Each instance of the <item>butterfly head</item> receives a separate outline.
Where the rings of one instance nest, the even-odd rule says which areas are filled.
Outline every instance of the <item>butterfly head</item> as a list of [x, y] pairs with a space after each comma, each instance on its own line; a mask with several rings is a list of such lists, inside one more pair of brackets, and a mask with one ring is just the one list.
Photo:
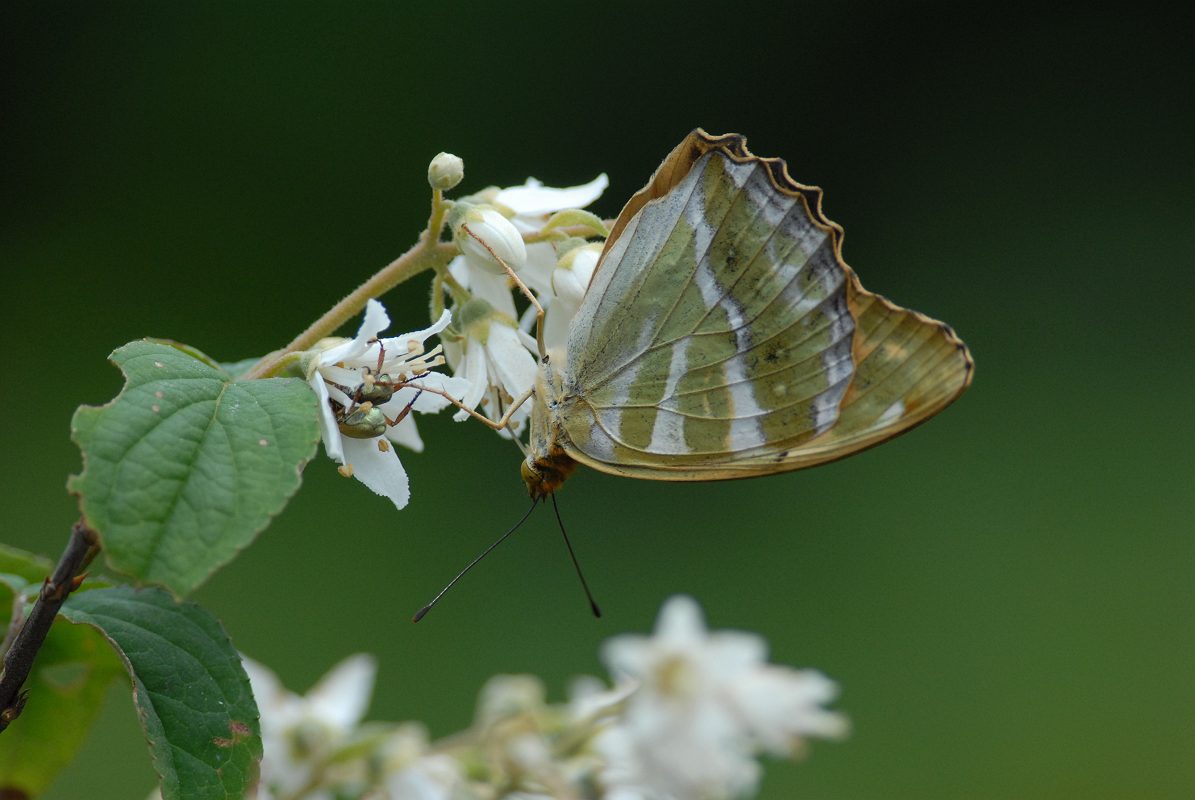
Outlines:
[[577, 463], [561, 450], [544, 456], [529, 455], [521, 464], [521, 475], [532, 499], [538, 499], [556, 492], [577, 467]]

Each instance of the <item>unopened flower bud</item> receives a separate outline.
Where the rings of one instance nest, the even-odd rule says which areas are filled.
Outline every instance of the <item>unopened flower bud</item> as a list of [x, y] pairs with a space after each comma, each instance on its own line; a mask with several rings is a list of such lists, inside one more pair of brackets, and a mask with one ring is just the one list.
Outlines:
[[454, 240], [467, 260], [473, 265], [495, 274], [505, 274], [498, 258], [516, 272], [526, 263], [526, 248], [521, 234], [510, 221], [495, 209], [485, 206], [475, 206], [466, 210], [454, 226]]
[[464, 169], [463, 160], [458, 156], [442, 151], [431, 160], [428, 170], [428, 181], [433, 189], [444, 191], [452, 189], [462, 181], [464, 176]]
[[603, 247], [602, 243], [590, 243], [571, 249], [560, 258], [552, 274], [551, 281], [552, 290], [556, 297], [571, 305], [574, 309], [580, 305], [590, 282]]

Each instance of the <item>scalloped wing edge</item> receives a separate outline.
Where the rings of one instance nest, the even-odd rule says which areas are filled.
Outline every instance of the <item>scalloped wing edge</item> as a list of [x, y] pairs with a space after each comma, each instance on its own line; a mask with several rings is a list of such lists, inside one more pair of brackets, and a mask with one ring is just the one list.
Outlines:
[[[755, 156], [748, 148], [745, 135], [734, 133], [712, 135], [697, 127], [668, 154], [644, 187], [627, 201], [611, 228], [594, 274], [600, 270], [605, 257], [631, 220], [646, 204], [671, 192], [700, 158], [715, 150], [737, 163], [755, 162], [763, 166], [774, 189], [800, 200], [810, 221], [830, 236], [836, 262], [847, 277], [847, 302], [857, 321], [878, 305], [884, 315], [907, 315], [921, 324], [935, 328], [961, 360], [962, 376], [951, 393], [925, 406], [913, 410], [897, 423], [877, 429], [853, 442], [833, 443], [828, 432], [776, 458], [747, 458], [738, 466], [696, 470], [685, 464], [674, 469], [605, 463], [569, 447], [569, 454], [582, 463], [604, 472], [656, 480], [729, 479], [794, 470], [829, 462], [875, 446], [920, 425], [953, 402], [972, 384], [975, 363], [967, 346], [949, 325], [923, 313], [897, 305], [882, 295], [865, 290], [855, 270], [843, 259], [844, 228], [826, 215], [823, 208], [824, 191], [819, 187], [800, 183], [792, 178], [783, 158]], [[865, 336], [856, 335], [852, 348], [852, 357], [858, 365], [874, 350]], [[857, 391], [853, 382], [839, 407], [847, 407]]]

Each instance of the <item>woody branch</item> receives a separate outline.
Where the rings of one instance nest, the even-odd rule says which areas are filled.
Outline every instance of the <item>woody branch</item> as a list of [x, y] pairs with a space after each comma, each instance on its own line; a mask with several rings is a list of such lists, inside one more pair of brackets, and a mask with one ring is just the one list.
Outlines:
[[73, 526], [70, 539], [52, 575], [45, 579], [35, 603], [28, 616], [23, 619], [15, 612], [7, 638], [8, 646], [3, 657], [3, 670], [0, 674], [0, 733], [23, 711], [27, 694], [22, 688], [30, 673], [35, 659], [59, 610], [71, 592], [78, 588], [84, 578], [82, 572], [100, 550], [98, 536], [80, 520]]

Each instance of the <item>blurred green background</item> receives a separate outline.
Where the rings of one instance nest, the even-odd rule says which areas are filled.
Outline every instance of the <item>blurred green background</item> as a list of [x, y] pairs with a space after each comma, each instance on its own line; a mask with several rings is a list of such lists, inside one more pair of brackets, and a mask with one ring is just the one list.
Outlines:
[[[179, 339], [227, 361], [280, 347], [342, 294], [407, 247], [426, 221], [426, 162], [440, 149], [465, 157], [467, 191], [535, 176], [562, 186], [608, 171], [612, 186], [596, 210], [611, 217], [689, 128], [745, 132], [757, 154], [784, 156], [797, 179], [827, 187], [827, 213], [847, 228], [846, 256], [870, 288], [953, 324], [978, 361], [975, 385], [958, 404], [910, 436], [825, 468], [748, 482], [672, 486], [578, 473], [560, 501], [606, 619], [591, 620], [550, 517], [543, 513], [457, 589], [425, 623], [412, 627], [408, 616], [525, 508], [514, 448], [477, 426], [424, 418], [425, 455], [405, 455], [415, 499], [401, 514], [317, 456], [297, 497], [261, 539], [197, 593], [243, 649], [302, 691], [345, 654], [371, 650], [382, 660], [372, 719], [423, 719], [440, 735], [469, 722], [477, 688], [493, 672], [537, 672], [559, 700], [570, 675], [601, 672], [596, 649], [612, 633], [648, 630], [664, 597], [683, 591], [700, 599], [713, 626], [752, 629], [768, 637], [776, 662], [817, 667], [838, 681], [855, 731], [845, 743], [817, 743], [808, 762], [768, 765], [765, 798], [1189, 798], [1195, 795], [1195, 477], [1191, 306], [1195, 219], [1188, 28], [1153, 12], [970, 9], [956, 4], [752, 4], [713, 8], [687, 4], [207, 3], [6, 3], [0, 13], [3, 314], [0, 540], [56, 557], [78, 512], [63, 483], [80, 463], [67, 429], [75, 405], [109, 400], [122, 383], [105, 356], [124, 341], [150, 335]], [[100, 727], [50, 798], [141, 798], [154, 782], [125, 687], [110, 696]], [[419, 327], [425, 315], [426, 278], [385, 297], [399, 330]]]

